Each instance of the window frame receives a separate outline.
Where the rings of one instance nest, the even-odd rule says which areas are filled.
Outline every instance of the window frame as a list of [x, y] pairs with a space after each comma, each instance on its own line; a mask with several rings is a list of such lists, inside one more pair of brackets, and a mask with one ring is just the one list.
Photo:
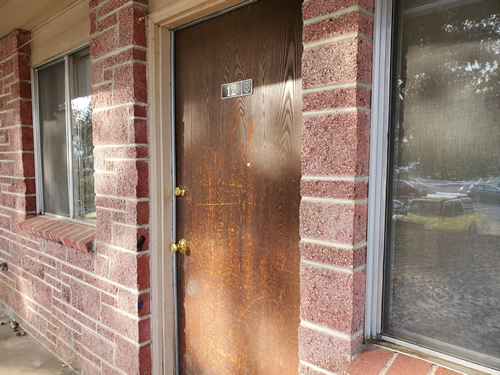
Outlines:
[[366, 341], [389, 347], [402, 352], [407, 352], [427, 360], [439, 363], [445, 363], [448, 367], [463, 371], [468, 368], [486, 373], [498, 373], [494, 369], [447, 354], [391, 337], [382, 334], [382, 315], [384, 268], [384, 259], [388, 234], [387, 190], [391, 183], [388, 171], [390, 149], [390, 121], [392, 108], [391, 101], [391, 90], [392, 70], [394, 66], [393, 53], [393, 43], [394, 13], [396, 0], [375, 0], [373, 47], [371, 124], [368, 206], [366, 284], [364, 337]]
[[[72, 129], [71, 98], [73, 94], [74, 70], [74, 57], [90, 54], [90, 46], [87, 42], [85, 45], [79, 46], [36, 66], [31, 68], [32, 88], [32, 104], [34, 153], [35, 173], [36, 201], [36, 211], [37, 215], [42, 215], [75, 222], [80, 222], [86, 225], [95, 226], [95, 220], [90, 218], [80, 217], [75, 217], [74, 184], [72, 142]], [[41, 144], [40, 104], [39, 81], [38, 72], [50, 66], [64, 61], [64, 83], [66, 139], [66, 151], [67, 171], [68, 193], [69, 217], [55, 214], [49, 212], [45, 212], [44, 197], [43, 174]]]

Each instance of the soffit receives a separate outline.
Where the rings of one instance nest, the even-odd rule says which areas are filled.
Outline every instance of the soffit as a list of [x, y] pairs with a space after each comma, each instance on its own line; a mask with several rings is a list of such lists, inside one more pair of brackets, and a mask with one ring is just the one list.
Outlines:
[[78, 0], [0, 0], [0, 38], [2, 38], [13, 30], [18, 29], [30, 30], [46, 21], [73, 3]]

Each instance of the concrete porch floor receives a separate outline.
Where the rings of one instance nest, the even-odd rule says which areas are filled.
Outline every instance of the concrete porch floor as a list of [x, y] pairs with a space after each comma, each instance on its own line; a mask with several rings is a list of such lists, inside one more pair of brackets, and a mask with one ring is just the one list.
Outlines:
[[64, 363], [57, 358], [31, 336], [26, 331], [26, 335], [17, 335], [18, 332], [24, 331], [21, 326], [16, 333], [9, 323], [13, 320], [8, 317], [4, 311], [0, 308], [0, 374], [16, 375], [20, 374], [39, 375], [57, 375], [61, 374], [68, 375], [76, 375], [77, 373], [69, 367], [63, 367]]

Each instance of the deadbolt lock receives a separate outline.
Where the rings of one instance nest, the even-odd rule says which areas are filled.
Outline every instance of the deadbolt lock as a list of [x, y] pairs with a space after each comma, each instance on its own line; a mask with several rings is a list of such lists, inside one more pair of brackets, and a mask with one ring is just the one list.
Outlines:
[[174, 252], [180, 252], [181, 254], [185, 254], [187, 251], [187, 244], [185, 240], [184, 239], [180, 239], [176, 245], [176, 243], [172, 243], [170, 247], [171, 251]]
[[185, 187], [183, 186], [177, 186], [179, 187], [175, 187], [174, 191], [174, 195], [178, 197], [183, 197], [185, 195], [186, 191]]

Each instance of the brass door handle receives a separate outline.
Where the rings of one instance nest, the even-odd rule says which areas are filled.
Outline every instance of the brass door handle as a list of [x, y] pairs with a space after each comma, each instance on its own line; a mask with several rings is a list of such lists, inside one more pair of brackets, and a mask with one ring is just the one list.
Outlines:
[[176, 243], [172, 243], [170, 247], [170, 248], [172, 252], [177, 252], [178, 250], [181, 254], [185, 254], [187, 251], [187, 242], [184, 240], [186, 239], [180, 239], [176, 245]]
[[177, 186], [179, 187], [175, 187], [174, 191], [174, 195], [178, 197], [183, 197], [185, 195], [186, 191], [185, 187], [183, 186]]

